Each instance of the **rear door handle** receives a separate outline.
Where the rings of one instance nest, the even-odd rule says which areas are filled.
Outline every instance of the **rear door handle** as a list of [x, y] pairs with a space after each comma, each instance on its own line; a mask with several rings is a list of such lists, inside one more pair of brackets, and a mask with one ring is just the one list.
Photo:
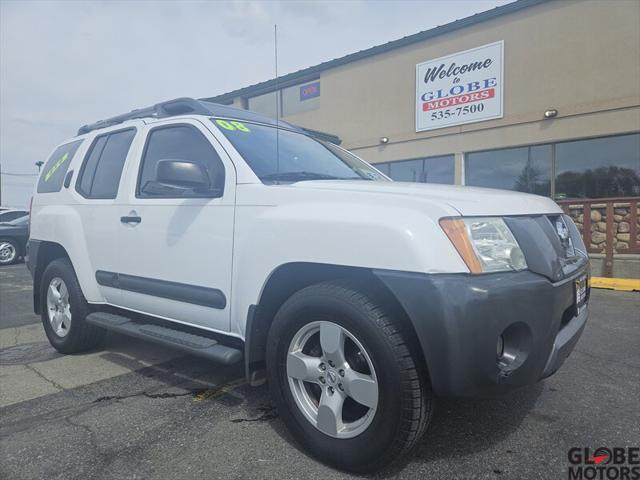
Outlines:
[[138, 224], [142, 221], [140, 216], [121, 216], [120, 219], [121, 223], [126, 224]]

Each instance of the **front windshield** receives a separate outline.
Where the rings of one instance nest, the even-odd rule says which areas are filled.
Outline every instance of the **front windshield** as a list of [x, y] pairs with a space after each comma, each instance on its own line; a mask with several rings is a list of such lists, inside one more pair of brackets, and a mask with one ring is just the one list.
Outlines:
[[267, 184], [286, 183], [308, 180], [367, 180], [386, 181], [389, 180], [365, 162], [332, 144], [320, 141], [309, 136], [289, 130], [259, 124], [219, 119], [211, 119], [214, 123], [232, 144], [262, 182]]

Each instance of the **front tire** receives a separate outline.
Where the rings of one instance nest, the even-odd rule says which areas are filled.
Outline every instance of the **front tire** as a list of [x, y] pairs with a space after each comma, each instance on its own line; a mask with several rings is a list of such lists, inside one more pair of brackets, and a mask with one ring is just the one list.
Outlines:
[[286, 301], [275, 316], [267, 341], [267, 373], [271, 392], [282, 419], [297, 441], [311, 453], [322, 461], [339, 468], [360, 473], [381, 469], [411, 449], [424, 433], [431, 416], [432, 397], [427, 375], [420, 371], [399, 322], [390, 315], [384, 306], [348, 282], [324, 282], [300, 290]]
[[83, 295], [74, 270], [69, 260], [65, 258], [55, 260], [49, 264], [43, 273], [40, 286], [41, 317], [45, 332], [52, 346], [58, 351], [65, 354], [71, 354], [81, 352], [98, 346], [104, 339], [106, 331], [98, 327], [86, 323], [85, 318], [91, 311], [89, 305]]

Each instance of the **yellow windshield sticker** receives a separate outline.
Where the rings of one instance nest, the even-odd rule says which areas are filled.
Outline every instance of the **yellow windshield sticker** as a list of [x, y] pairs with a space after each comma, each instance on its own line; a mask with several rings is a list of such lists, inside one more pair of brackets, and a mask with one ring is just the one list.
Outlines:
[[49, 180], [53, 175], [65, 162], [67, 160], [69, 156], [68, 152], [67, 152], [59, 159], [58, 159], [48, 172], [45, 175], [44, 180], [45, 182]]
[[229, 122], [239, 130], [246, 133], [250, 133], [248, 132], [252, 131], [241, 122], [237, 121], [235, 121]]
[[228, 130], [235, 130], [235, 127], [228, 122], [224, 120], [216, 120], [216, 123], [221, 127]]
[[236, 130], [241, 132], [250, 133], [251, 131], [246, 125], [241, 122], [237, 121], [229, 121], [218, 119], [216, 119], [216, 124], [223, 128], [227, 130], [234, 131]]

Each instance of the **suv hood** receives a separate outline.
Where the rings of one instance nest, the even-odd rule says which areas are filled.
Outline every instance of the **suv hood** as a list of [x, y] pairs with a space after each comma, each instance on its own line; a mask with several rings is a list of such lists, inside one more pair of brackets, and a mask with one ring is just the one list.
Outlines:
[[403, 182], [388, 182], [359, 180], [351, 181], [314, 180], [295, 183], [288, 185], [293, 188], [338, 191], [350, 191], [356, 193], [367, 193], [401, 195], [416, 197], [436, 203], [440, 202], [453, 208], [464, 216], [497, 216], [547, 214], [562, 213], [560, 207], [549, 198], [541, 196], [504, 190], [449, 185], [427, 184]]

